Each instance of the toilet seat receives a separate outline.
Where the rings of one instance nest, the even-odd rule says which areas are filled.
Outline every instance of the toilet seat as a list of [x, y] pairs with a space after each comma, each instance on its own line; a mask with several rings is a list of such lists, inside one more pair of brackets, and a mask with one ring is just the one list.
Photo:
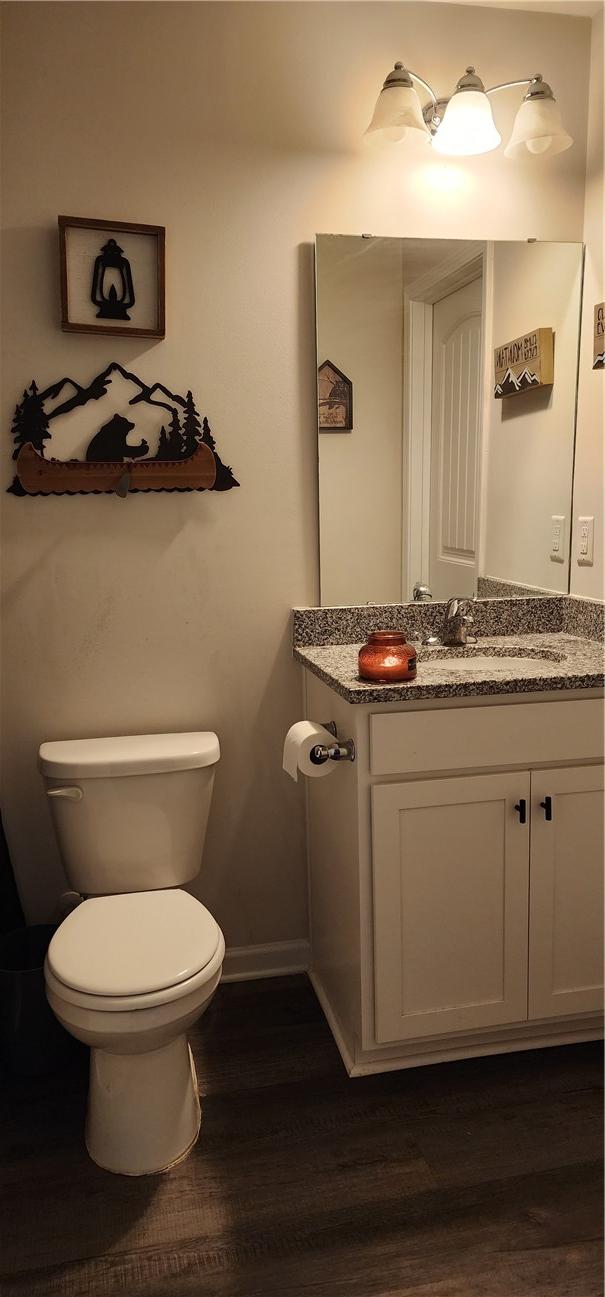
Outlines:
[[159, 991], [123, 996], [111, 996], [96, 995], [76, 990], [54, 976], [48, 965], [48, 956], [45, 964], [44, 971], [47, 990], [60, 1000], [91, 1012], [127, 1013], [135, 1010], [160, 1009], [164, 1006], [173, 1005], [218, 979], [225, 952], [224, 939], [221, 932], [216, 954], [207, 966], [188, 980], [177, 985]]
[[118, 1012], [159, 1005], [188, 995], [213, 977], [223, 960], [224, 942], [219, 926], [206, 908], [190, 894], [178, 889], [162, 890], [97, 897], [84, 901], [66, 918], [51, 941], [44, 967], [48, 987], [66, 1001], [79, 1006]]

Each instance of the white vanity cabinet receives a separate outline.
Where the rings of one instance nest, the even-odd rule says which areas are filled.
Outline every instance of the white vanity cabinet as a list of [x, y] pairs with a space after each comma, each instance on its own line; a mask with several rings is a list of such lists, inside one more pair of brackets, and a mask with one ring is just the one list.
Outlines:
[[307, 715], [336, 721], [339, 736], [355, 738], [357, 762], [336, 768], [328, 779], [308, 782], [310, 842], [311, 978], [351, 1075], [467, 1056], [597, 1038], [601, 1032], [603, 933], [603, 703], [599, 696], [513, 696], [381, 706], [348, 703], [307, 671]]
[[513, 806], [529, 803], [529, 775], [508, 773], [376, 785], [371, 790], [372, 818], [376, 1041], [380, 1043], [445, 1034], [523, 1020], [527, 1014], [529, 827], [526, 814], [522, 824]]
[[530, 957], [528, 1014], [530, 1019], [565, 1016], [600, 1010], [602, 1003], [603, 960], [603, 880], [604, 846], [603, 834], [604, 790], [603, 765], [534, 771], [531, 778], [532, 799], [529, 946]]

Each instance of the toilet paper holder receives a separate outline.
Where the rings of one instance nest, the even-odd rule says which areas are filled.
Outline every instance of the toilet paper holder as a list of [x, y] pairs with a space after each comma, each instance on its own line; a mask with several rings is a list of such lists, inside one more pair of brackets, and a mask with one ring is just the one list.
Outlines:
[[338, 740], [336, 723], [332, 721], [322, 722], [323, 728], [329, 731], [337, 741], [333, 744], [317, 744], [310, 751], [310, 761], [315, 765], [322, 765], [329, 760], [354, 762], [356, 757], [354, 740], [350, 739]]

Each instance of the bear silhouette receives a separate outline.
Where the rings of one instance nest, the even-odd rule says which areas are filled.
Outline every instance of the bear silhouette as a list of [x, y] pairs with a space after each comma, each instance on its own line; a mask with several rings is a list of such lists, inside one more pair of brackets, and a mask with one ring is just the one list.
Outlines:
[[117, 413], [97, 433], [92, 439], [87, 448], [86, 461], [122, 462], [126, 459], [132, 459], [145, 456], [149, 450], [149, 445], [144, 439], [136, 446], [128, 445], [126, 439], [129, 433], [136, 425]]

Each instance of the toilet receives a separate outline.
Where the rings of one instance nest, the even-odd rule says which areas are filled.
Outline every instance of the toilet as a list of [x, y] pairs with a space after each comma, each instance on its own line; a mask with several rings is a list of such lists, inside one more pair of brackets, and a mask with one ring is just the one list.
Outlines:
[[46, 995], [55, 1014], [67, 1031], [91, 1048], [86, 1145], [92, 1160], [108, 1171], [130, 1175], [145, 1175], [167, 1170], [191, 1151], [200, 1131], [200, 1109], [196, 1072], [186, 1033], [205, 1011], [219, 982], [225, 949], [223, 934], [210, 912], [182, 887], [199, 873], [220, 746], [215, 733], [198, 732], [45, 742], [40, 746], [39, 761], [66, 875], [72, 888], [84, 898], [60, 925], [50, 944], [45, 965]]

